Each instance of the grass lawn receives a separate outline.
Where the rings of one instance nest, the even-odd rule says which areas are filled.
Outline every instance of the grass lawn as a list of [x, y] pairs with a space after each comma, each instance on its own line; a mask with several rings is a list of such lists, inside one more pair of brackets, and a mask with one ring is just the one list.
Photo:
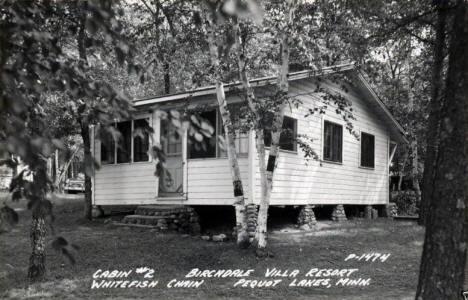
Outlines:
[[[44, 282], [27, 287], [26, 275], [30, 251], [29, 234], [30, 212], [16, 205], [20, 215], [20, 223], [11, 232], [0, 234], [0, 298], [59, 299], [255, 299], [413, 299], [416, 286], [423, 239], [423, 229], [414, 223], [380, 219], [375, 221], [355, 220], [340, 224], [320, 221], [319, 230], [308, 232], [297, 231], [292, 226], [282, 230], [275, 230], [269, 237], [270, 249], [275, 256], [258, 261], [251, 250], [239, 250], [232, 241], [220, 243], [202, 241], [200, 237], [177, 234], [162, 234], [148, 230], [117, 227], [101, 219], [91, 222], [83, 220], [81, 216], [81, 200], [75, 196], [68, 199], [56, 199], [56, 233], [81, 246], [76, 253], [77, 264], [71, 266], [63, 256], [47, 246], [47, 277]], [[369, 286], [349, 287], [335, 285], [339, 278], [332, 277], [330, 287], [290, 287], [293, 278], [265, 278], [266, 269], [299, 270], [296, 281], [317, 277], [303, 277], [311, 268], [326, 269], [359, 269], [350, 278], [371, 278]], [[198, 288], [167, 288], [168, 282], [173, 279], [183, 279], [193, 268], [204, 269], [252, 269], [256, 270], [246, 279], [255, 280], [283, 279], [276, 287], [256, 288], [233, 286], [240, 278], [195, 278], [205, 282]], [[136, 268], [146, 266], [155, 269], [153, 280], [160, 281], [155, 288], [111, 288], [91, 289], [94, 274], [98, 269], [127, 271], [133, 270], [129, 280], [143, 280], [141, 274], [135, 274]], [[392, 254], [385, 262], [344, 261], [350, 253], [359, 255], [374, 252]]]

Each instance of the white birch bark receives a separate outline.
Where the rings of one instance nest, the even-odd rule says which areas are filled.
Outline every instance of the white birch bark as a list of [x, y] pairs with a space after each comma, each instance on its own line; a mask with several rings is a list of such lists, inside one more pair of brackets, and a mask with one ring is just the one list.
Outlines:
[[235, 134], [232, 128], [232, 123], [225, 96], [223, 85], [221, 78], [222, 74], [218, 54], [218, 49], [214, 29], [214, 17], [209, 7], [205, 7], [204, 16], [205, 14], [206, 29], [209, 47], [211, 64], [215, 73], [216, 83], [216, 91], [219, 110], [222, 120], [225, 133], [226, 148], [232, 180], [233, 180], [233, 188], [235, 199], [236, 220], [237, 232], [237, 244], [241, 247], [246, 247], [250, 244], [247, 229], [247, 221], [244, 191], [237, 156], [234, 139], [235, 139]]
[[235, 35], [235, 43], [237, 51], [237, 57], [239, 69], [239, 76], [246, 94], [247, 103], [252, 113], [254, 119], [254, 123], [256, 136], [256, 147], [259, 160], [259, 166], [261, 181], [261, 199], [265, 198], [267, 190], [267, 179], [266, 174], [265, 153], [264, 134], [264, 130], [261, 125], [261, 117], [259, 114], [256, 104], [257, 99], [256, 98], [253, 89], [250, 84], [247, 74], [245, 57], [241, 52], [242, 46], [241, 48], [242, 42], [240, 36], [240, 29], [237, 20], [234, 20], [233, 30]]
[[280, 105], [278, 112], [275, 114], [271, 130], [271, 143], [267, 166], [266, 167], [266, 190], [264, 196], [261, 200], [259, 209], [256, 238], [257, 242], [257, 246], [260, 253], [266, 249], [267, 243], [267, 222], [268, 212], [273, 184], [273, 176], [277, 163], [279, 155], [279, 144], [285, 110], [287, 103], [287, 95], [289, 88], [288, 76], [289, 70], [289, 47], [291, 31], [294, 13], [296, 6], [296, 0], [290, 0], [288, 2], [286, 15], [285, 26], [281, 33], [281, 67], [279, 71], [278, 78]]
[[54, 181], [57, 181], [60, 173], [59, 164], [59, 151], [57, 148], [55, 151], [54, 161], [55, 167], [55, 172]]

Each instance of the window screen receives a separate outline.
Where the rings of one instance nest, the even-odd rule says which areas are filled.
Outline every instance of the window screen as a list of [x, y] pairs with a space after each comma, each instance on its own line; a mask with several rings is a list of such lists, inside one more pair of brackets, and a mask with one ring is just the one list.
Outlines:
[[131, 121], [124, 121], [126, 122], [121, 122], [117, 123], [117, 129], [121, 134], [120, 138], [118, 142], [117, 153], [117, 163], [126, 163], [130, 162], [131, 154], [131, 138], [132, 134], [131, 129]]
[[149, 135], [148, 131], [149, 127], [148, 121], [149, 120], [145, 119], [134, 120], [134, 132], [133, 136], [134, 140], [133, 142], [134, 148], [134, 162], [140, 162], [149, 160], [148, 152], [149, 148]]
[[107, 131], [103, 131], [105, 130], [101, 129], [101, 138], [100, 136], [101, 143], [100, 156], [101, 160], [101, 164], [114, 164], [115, 162], [115, 144], [112, 135]]

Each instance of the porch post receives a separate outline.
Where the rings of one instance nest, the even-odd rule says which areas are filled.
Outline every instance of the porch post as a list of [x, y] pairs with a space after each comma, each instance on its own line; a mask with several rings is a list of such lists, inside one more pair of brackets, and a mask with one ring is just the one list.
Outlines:
[[182, 178], [183, 184], [183, 193], [186, 200], [187, 200], [188, 195], [187, 194], [187, 186], [188, 180], [187, 182], [188, 176], [188, 163], [187, 161], [188, 157], [187, 148], [188, 142], [187, 144], [188, 134], [188, 128], [184, 128], [183, 130], [182, 141], [182, 162], [183, 174]]
[[[152, 146], [156, 145], [161, 146], [161, 141], [160, 137], [161, 131], [161, 119], [157, 109], [156, 107], [153, 111], [152, 116], [152, 125], [154, 133], [153, 132], [152, 141]], [[155, 184], [155, 198], [156, 200], [159, 196], [159, 177], [156, 177]], [[154, 159], [153, 157], [153, 161], [154, 163]]]
[[[90, 145], [91, 155], [92, 159], [96, 160], [96, 145], [95, 143], [96, 139], [95, 137], [96, 133], [95, 126], [91, 124], [90, 129]], [[91, 187], [91, 204], [95, 206], [95, 170], [94, 163], [92, 163]], [[100, 155], [99, 157], [99, 164], [100, 162]], [[99, 149], [100, 151], [100, 146]]]
[[389, 168], [391, 164], [395, 153], [397, 148], [397, 144], [395, 143], [390, 142], [390, 148], [392, 148], [391, 146], [393, 145], [393, 149], [391, 151], [388, 162], [388, 166]]

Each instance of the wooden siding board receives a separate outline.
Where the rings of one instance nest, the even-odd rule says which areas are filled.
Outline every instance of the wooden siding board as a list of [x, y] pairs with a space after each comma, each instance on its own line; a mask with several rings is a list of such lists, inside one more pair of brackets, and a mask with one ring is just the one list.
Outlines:
[[[187, 204], [198, 204], [213, 205], [220, 204], [217, 202], [222, 202], [226, 204], [233, 204], [234, 200], [232, 181], [229, 165], [227, 158], [221, 158], [217, 159], [197, 159], [188, 161], [188, 188], [187, 186], [188, 197]], [[249, 182], [249, 162], [248, 157], [240, 157], [239, 164], [244, 191], [246, 197], [248, 200]]]
[[[321, 86], [327, 88], [333, 92], [339, 92], [352, 102], [353, 113], [356, 118], [353, 122], [355, 130], [369, 133], [375, 135], [375, 169], [369, 169], [359, 167], [360, 142], [344, 128], [343, 133], [343, 164], [313, 161], [306, 162], [300, 149], [297, 154], [281, 152], [275, 172], [271, 204], [275, 205], [302, 204], [380, 204], [388, 202], [388, 132], [385, 126], [381, 123], [373, 112], [359, 97], [356, 92], [344, 93], [336, 85], [329, 82], [322, 82]], [[298, 133], [307, 135], [313, 139], [312, 146], [320, 157], [322, 156], [322, 123], [324, 119], [345, 125], [340, 115], [336, 114], [334, 104], [328, 105], [325, 115], [317, 114], [305, 118], [306, 113], [320, 103], [320, 95], [312, 93], [317, 84], [312, 80], [300, 80], [291, 85], [290, 95], [300, 94], [299, 99], [303, 102], [299, 108], [293, 107], [285, 112], [285, 115], [298, 119]], [[256, 171], [255, 178], [255, 198], [260, 197], [260, 175], [258, 171], [258, 160], [257, 155], [254, 163]]]

